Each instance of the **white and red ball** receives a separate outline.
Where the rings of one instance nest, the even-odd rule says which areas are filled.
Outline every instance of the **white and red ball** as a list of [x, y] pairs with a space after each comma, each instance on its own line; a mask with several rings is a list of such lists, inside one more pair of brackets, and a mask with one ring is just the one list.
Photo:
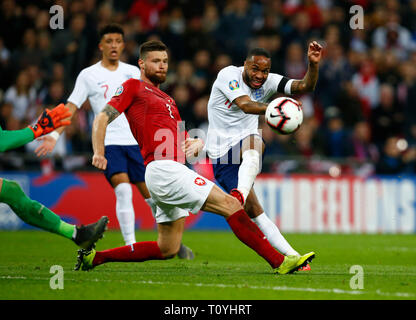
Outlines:
[[275, 99], [269, 103], [267, 108], [265, 114], [266, 123], [275, 131], [281, 134], [290, 134], [294, 132], [299, 128], [302, 123], [303, 119], [303, 115], [302, 108], [299, 103], [299, 102], [291, 98], [285, 97], [280, 97]]

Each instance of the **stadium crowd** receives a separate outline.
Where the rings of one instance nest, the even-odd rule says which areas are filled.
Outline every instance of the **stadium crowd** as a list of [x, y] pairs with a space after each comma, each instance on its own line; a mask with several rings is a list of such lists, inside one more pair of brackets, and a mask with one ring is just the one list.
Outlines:
[[[416, 106], [416, 0], [362, 0], [358, 1], [316, 0], [199, 0], [128, 0], [122, 1], [90, 0], [2, 0], [0, 14], [0, 124], [3, 129], [16, 130], [33, 123], [44, 107], [52, 107], [66, 100], [74, 85], [76, 77], [81, 70], [99, 60], [100, 54], [97, 47], [99, 29], [109, 23], [116, 22], [123, 26], [125, 34], [125, 47], [122, 60], [137, 66], [139, 44], [147, 40], [160, 39], [169, 47], [171, 57], [168, 78], [162, 89], [173, 97], [188, 128], [207, 128], [207, 103], [211, 87], [219, 70], [228, 65], [242, 65], [248, 49], [257, 46], [266, 48], [272, 55], [272, 71], [293, 78], [302, 79], [307, 69], [307, 45], [313, 39], [325, 46], [315, 93], [295, 98], [302, 100], [305, 118], [303, 125], [295, 134], [286, 136], [275, 134], [262, 122], [263, 135], [266, 145], [266, 164], [262, 171], [286, 173], [295, 171], [322, 172], [339, 163], [340, 172], [367, 175], [416, 173], [416, 113], [411, 106]], [[91, 127], [93, 114], [84, 106], [75, 116], [71, 125], [60, 139], [56, 153], [61, 156], [91, 153]], [[350, 7], [357, 4], [364, 8], [364, 29], [350, 28]], [[49, 8], [54, 5], [62, 6], [64, 14], [64, 29], [51, 29]], [[32, 154], [35, 147], [30, 145], [18, 151]], [[298, 162], [287, 159], [307, 159]]]

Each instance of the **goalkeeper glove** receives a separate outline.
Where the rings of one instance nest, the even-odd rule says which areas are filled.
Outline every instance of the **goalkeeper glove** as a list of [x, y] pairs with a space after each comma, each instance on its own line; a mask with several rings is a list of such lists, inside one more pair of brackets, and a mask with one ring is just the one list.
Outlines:
[[28, 127], [33, 131], [35, 139], [41, 136], [49, 133], [62, 126], [70, 125], [71, 121], [69, 120], [62, 120], [71, 116], [71, 112], [70, 112], [68, 107], [61, 103], [56, 107], [51, 110], [45, 109], [38, 119], [35, 124]]

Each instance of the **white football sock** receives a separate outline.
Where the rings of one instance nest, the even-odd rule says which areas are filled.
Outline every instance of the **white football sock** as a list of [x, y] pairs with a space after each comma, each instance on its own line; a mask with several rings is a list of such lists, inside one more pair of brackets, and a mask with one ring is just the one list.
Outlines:
[[239, 168], [238, 175], [238, 184], [237, 189], [242, 192], [245, 201], [253, 185], [255, 179], [260, 170], [260, 155], [258, 151], [251, 149], [245, 151], [242, 155], [242, 162]]
[[124, 241], [128, 245], [132, 244], [136, 242], [135, 237], [135, 216], [133, 204], [132, 199], [132, 188], [130, 183], [121, 183], [115, 187], [116, 201], [116, 213]]
[[262, 232], [263, 232], [270, 244], [282, 254], [287, 256], [288, 255], [299, 255], [299, 253], [293, 249], [280, 232], [277, 226], [271, 221], [267, 215], [263, 212], [258, 216], [252, 219], [253, 222], [255, 222]]
[[146, 199], [145, 200], [150, 207], [152, 211], [153, 216], [155, 217], [156, 215], [157, 206], [153, 199], [151, 197]]

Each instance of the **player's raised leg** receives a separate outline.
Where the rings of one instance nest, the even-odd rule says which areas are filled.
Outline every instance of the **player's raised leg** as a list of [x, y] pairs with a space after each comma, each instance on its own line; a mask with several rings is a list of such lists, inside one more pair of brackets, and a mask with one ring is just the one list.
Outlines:
[[108, 221], [108, 217], [103, 217], [96, 223], [86, 226], [76, 226], [65, 222], [57, 215], [40, 203], [30, 199], [16, 182], [0, 178], [0, 202], [8, 204], [13, 211], [25, 222], [31, 225], [59, 235], [72, 240], [78, 245], [83, 248], [91, 248], [102, 236], [106, 228]]
[[[261, 159], [260, 157], [264, 152], [265, 145], [259, 135], [252, 135], [245, 138], [241, 144], [241, 163], [238, 170], [238, 182], [237, 189], [232, 189], [230, 193], [241, 202], [244, 203], [245, 210], [250, 217], [257, 225], [265, 235], [273, 247], [286, 256], [291, 255], [300, 255], [297, 251], [293, 249], [281, 233], [277, 226], [269, 218], [265, 213], [257, 198], [253, 188], [254, 181], [261, 169]], [[310, 270], [309, 265], [303, 270]]]
[[202, 209], [208, 211], [222, 215], [227, 221], [237, 238], [252, 249], [266, 260], [277, 273], [281, 274], [292, 273], [305, 265], [314, 258], [315, 254], [312, 252], [303, 256], [284, 256], [275, 250], [270, 244], [264, 235], [254, 222], [253, 223], [244, 210], [239, 202], [233, 197], [224, 193], [221, 189], [214, 185]]

